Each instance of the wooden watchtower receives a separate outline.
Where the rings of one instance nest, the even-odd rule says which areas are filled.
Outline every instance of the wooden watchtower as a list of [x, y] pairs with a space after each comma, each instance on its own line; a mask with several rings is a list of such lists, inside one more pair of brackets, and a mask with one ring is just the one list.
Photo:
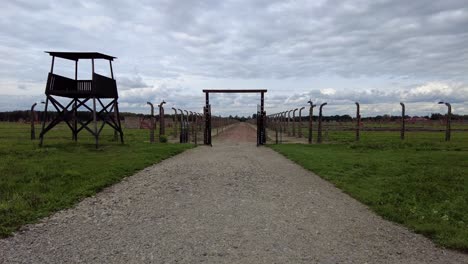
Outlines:
[[[95, 52], [52, 52], [46, 51], [52, 58], [51, 69], [48, 76], [45, 92], [46, 96], [45, 106], [45, 110], [40, 137], [40, 146], [43, 144], [44, 135], [54, 127], [61, 122], [65, 122], [72, 132], [72, 139], [76, 141], [80, 132], [84, 129], [91, 133], [94, 137], [96, 146], [98, 148], [99, 136], [106, 123], [115, 130], [115, 135], [119, 134], [121, 143], [123, 143], [123, 133], [121, 125], [118, 107], [118, 94], [116, 82], [113, 75], [112, 62], [116, 57], [111, 56]], [[60, 58], [75, 61], [75, 79], [69, 78], [60, 75], [54, 74], [54, 64], [55, 58]], [[78, 61], [84, 59], [91, 60], [92, 71], [91, 80], [78, 80]], [[96, 59], [103, 59], [109, 61], [110, 71], [110, 78], [96, 73], [94, 63]], [[57, 112], [57, 116], [46, 126], [47, 114], [50, 103]], [[78, 117], [78, 111], [84, 111], [90, 112], [84, 120]], [[98, 128], [98, 122], [101, 123]]]

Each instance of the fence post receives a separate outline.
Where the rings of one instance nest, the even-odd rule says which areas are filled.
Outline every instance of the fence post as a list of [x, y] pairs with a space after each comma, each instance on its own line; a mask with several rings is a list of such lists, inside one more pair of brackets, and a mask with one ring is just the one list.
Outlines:
[[439, 102], [439, 104], [445, 104], [448, 108], [447, 117], [446, 122], [445, 141], [450, 141], [451, 137], [451, 104], [446, 102]]
[[37, 104], [38, 103], [34, 103], [31, 107], [30, 116], [31, 120], [30, 124], [31, 122], [31, 140], [34, 140], [36, 138], [35, 135], [35, 114], [34, 109]]
[[277, 144], [279, 143], [278, 132], [278, 114], [274, 114], [273, 117], [274, 124], [275, 130], [275, 143]]
[[177, 110], [173, 107], [171, 108], [174, 110], [174, 114], [173, 121], [174, 122], [173, 129], [173, 137], [176, 138], [177, 138], [177, 133], [178, 127], [177, 122], [178, 124]]
[[192, 111], [189, 111], [190, 113], [191, 124], [189, 128], [190, 128], [191, 132], [192, 142], [195, 142], [195, 138], [194, 133], [195, 132], [194, 127], [195, 123], [194, 120], [195, 122], [194, 116]]
[[317, 143], [322, 143], [322, 110], [323, 106], [327, 105], [327, 103], [322, 103], [319, 108], [319, 112], [318, 127], [318, 132]]
[[356, 118], [357, 122], [356, 129], [356, 141], [359, 141], [360, 139], [360, 124], [361, 120], [360, 111], [360, 104], [357, 102], [355, 102], [357, 108], [356, 109]]
[[295, 118], [295, 114], [298, 109], [299, 108], [297, 108], [293, 110], [293, 114], [292, 125], [293, 130], [292, 128], [292, 135], [293, 137], [296, 136], [295, 121], [296, 121]]
[[303, 125], [302, 124], [302, 110], [306, 108], [305, 107], [301, 107], [299, 110], [299, 114], [298, 135], [299, 138], [302, 138], [303, 133], [302, 130]]
[[165, 135], [165, 120], [164, 108], [163, 106], [166, 102], [164, 100], [158, 105], [159, 109], [159, 119], [160, 127], [159, 136], [159, 140], [161, 137], [161, 135]]
[[400, 136], [401, 140], [404, 140], [405, 138], [405, 104], [402, 102], [400, 102], [400, 104], [402, 108], [402, 114], [401, 127]]
[[309, 115], [309, 128], [308, 143], [311, 144], [313, 139], [313, 109], [316, 105], [315, 106], [311, 100], [309, 100], [308, 103], [310, 104]]
[[284, 131], [284, 112], [280, 112], [279, 114], [280, 116], [279, 115], [280, 120], [279, 118], [280, 134], [280, 138], [281, 136], [281, 135]]
[[185, 127], [184, 129], [185, 125], [185, 123], [183, 111], [184, 110], [178, 109], [180, 112], [181, 119], [180, 126], [180, 131], [179, 142], [181, 143], [185, 143]]
[[185, 128], [186, 132], [185, 131], [186, 137], [185, 143], [191, 142], [190, 141], [190, 127], [191, 123], [189, 122], [191, 122], [189, 114], [190, 113], [186, 110], [183, 111], [186, 113], [186, 119], [187, 123]]
[[154, 123], [155, 125], [154, 120], [154, 107], [152, 103], [151, 102], [147, 102], [148, 106], [149, 104], [151, 108], [150, 121], [150, 143], [154, 143]]

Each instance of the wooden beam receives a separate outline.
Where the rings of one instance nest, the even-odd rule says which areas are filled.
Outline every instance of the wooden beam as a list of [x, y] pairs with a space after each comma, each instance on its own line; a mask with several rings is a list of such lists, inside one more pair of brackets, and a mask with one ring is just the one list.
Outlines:
[[267, 89], [204, 89], [203, 92], [206, 93], [266, 93], [267, 91]]

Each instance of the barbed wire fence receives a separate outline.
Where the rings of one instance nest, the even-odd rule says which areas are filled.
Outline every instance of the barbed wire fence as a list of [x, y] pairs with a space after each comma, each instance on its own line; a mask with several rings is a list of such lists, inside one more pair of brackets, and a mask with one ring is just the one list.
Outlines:
[[[399, 139], [408, 141], [421, 140], [429, 141], [433, 140], [440, 141], [449, 141], [454, 137], [460, 139], [459, 135], [468, 133], [468, 115], [457, 115], [451, 112], [451, 103], [441, 102], [435, 105], [431, 114], [424, 116], [412, 115], [412, 104], [399, 103], [400, 112], [393, 111], [387, 114], [372, 116], [363, 116], [369, 109], [369, 105], [357, 103], [348, 107], [324, 103], [315, 105], [309, 100], [308, 105], [300, 106], [268, 115], [267, 122], [270, 142], [277, 143], [309, 143], [313, 144], [367, 141], [373, 141], [377, 142], [387, 140]], [[440, 105], [445, 105], [446, 112], [441, 112]], [[331, 115], [327, 113], [338, 113], [342, 114]]]

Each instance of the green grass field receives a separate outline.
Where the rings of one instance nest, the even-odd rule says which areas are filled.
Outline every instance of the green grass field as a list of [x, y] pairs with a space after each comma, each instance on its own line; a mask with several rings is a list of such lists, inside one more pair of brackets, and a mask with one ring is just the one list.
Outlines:
[[432, 238], [439, 245], [464, 251], [468, 250], [468, 133], [464, 132], [453, 133], [451, 143], [443, 142], [443, 133], [425, 132], [415, 132], [407, 133], [407, 139], [401, 142], [398, 132], [363, 132], [360, 143], [354, 142], [354, 133], [334, 131], [328, 135], [330, 144], [313, 145], [297, 144], [269, 145], [275, 150], [334, 184], [356, 199], [367, 205], [374, 211], [385, 218], [402, 224], [417, 232]]
[[24, 224], [33, 222], [58, 210], [70, 207], [81, 199], [94, 194], [105, 187], [117, 182], [143, 168], [179, 153], [194, 146], [190, 144], [149, 144], [149, 130], [125, 129], [125, 145], [113, 140], [113, 132], [108, 128], [103, 130], [99, 149], [95, 148], [93, 138], [85, 131], [79, 135], [78, 144], [71, 140], [71, 132], [62, 124], [46, 135], [43, 148], [38, 147], [38, 140], [31, 141], [29, 126], [25, 124], [9, 123], [0, 123], [0, 237], [7, 236]]

